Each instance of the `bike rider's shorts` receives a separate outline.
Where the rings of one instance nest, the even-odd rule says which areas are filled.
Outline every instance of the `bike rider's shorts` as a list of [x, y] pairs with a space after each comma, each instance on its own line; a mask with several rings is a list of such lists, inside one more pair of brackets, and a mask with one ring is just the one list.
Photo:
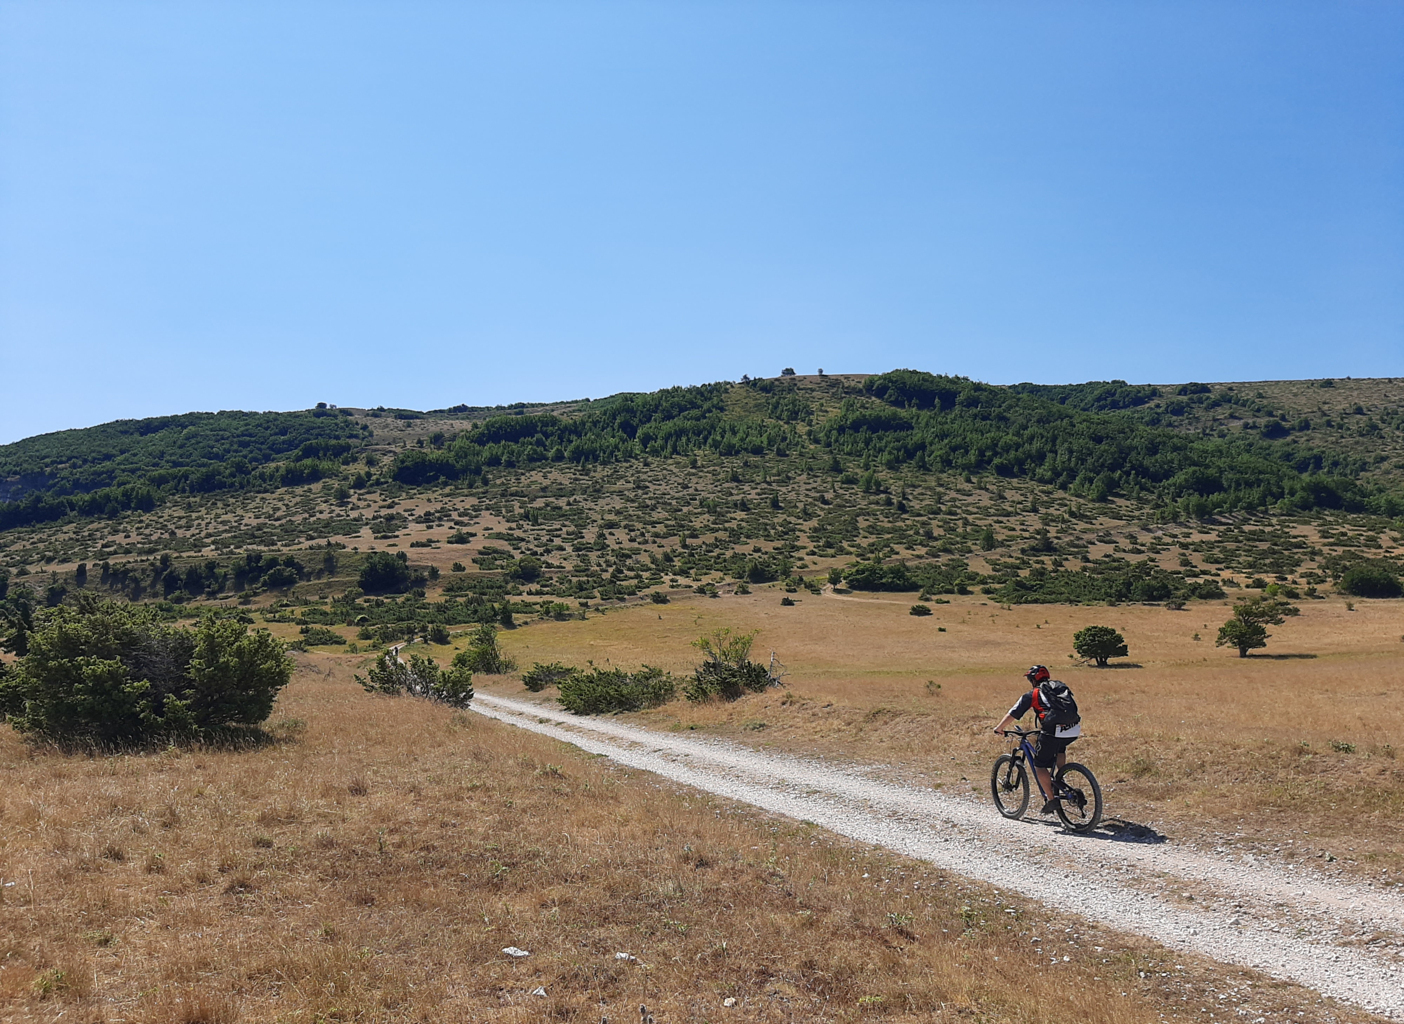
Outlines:
[[1051, 771], [1055, 767], [1058, 758], [1077, 737], [1063, 738], [1043, 733], [1040, 733], [1035, 744], [1034, 766]]

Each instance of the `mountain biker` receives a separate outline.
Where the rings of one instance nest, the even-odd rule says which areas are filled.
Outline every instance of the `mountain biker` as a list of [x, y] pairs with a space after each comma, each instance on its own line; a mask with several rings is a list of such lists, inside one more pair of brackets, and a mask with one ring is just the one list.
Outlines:
[[[1057, 725], [1045, 719], [1049, 708], [1041, 706], [1039, 695], [1040, 684], [1051, 680], [1049, 669], [1042, 665], [1033, 665], [1025, 675], [1031, 687], [1009, 711], [993, 730], [1003, 736], [1011, 723], [1022, 718], [1028, 710], [1033, 709], [1040, 723], [1040, 730], [1035, 747], [1034, 767], [1044, 794], [1054, 794], [1051, 770], [1055, 765], [1060, 769], [1066, 764], [1066, 747], [1080, 736], [1080, 723], [1069, 725]], [[1042, 807], [1041, 814], [1053, 814], [1057, 807], [1057, 798], [1055, 794]]]

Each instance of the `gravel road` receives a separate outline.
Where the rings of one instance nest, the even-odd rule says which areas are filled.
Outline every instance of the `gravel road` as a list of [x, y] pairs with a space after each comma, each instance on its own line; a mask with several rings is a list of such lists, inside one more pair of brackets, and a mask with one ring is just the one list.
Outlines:
[[479, 693], [472, 706], [480, 714], [551, 737], [688, 786], [816, 824], [859, 841], [874, 844], [1164, 944], [1296, 982], [1392, 1019], [1404, 1021], [1404, 895], [1399, 890], [1325, 879], [1310, 870], [1256, 858], [1181, 848], [1150, 830], [1126, 826], [1113, 818], [1093, 835], [1073, 836], [1038, 820], [1007, 821], [985, 800], [945, 794], [903, 782], [892, 768], [815, 760], [758, 751], [725, 741], [677, 736], [633, 727], [605, 719], [581, 718], [538, 705]]

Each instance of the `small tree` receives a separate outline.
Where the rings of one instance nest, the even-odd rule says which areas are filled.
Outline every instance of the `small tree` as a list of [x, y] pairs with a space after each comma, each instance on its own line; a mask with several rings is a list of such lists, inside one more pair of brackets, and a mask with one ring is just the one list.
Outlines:
[[1240, 657], [1248, 657], [1248, 651], [1265, 647], [1269, 634], [1263, 624], [1234, 617], [1229, 619], [1220, 627], [1216, 641], [1216, 646], [1229, 646], [1238, 649]]
[[1106, 667], [1110, 658], [1128, 656], [1128, 649], [1123, 636], [1115, 628], [1099, 625], [1084, 628], [1075, 634], [1073, 640], [1074, 650], [1080, 657], [1094, 661], [1098, 667]]
[[497, 645], [497, 629], [492, 623], [485, 623], [478, 626], [470, 636], [468, 649], [455, 657], [455, 665], [461, 657], [464, 665], [472, 671], [488, 674], [501, 674], [512, 670], [515, 666], [513, 662], [502, 655]]
[[368, 594], [381, 593], [398, 593], [409, 589], [412, 581], [412, 574], [407, 563], [407, 556], [402, 552], [393, 555], [387, 552], [373, 552], [368, 557], [359, 574], [358, 582], [361, 590]]
[[1237, 648], [1240, 657], [1247, 657], [1250, 650], [1264, 648], [1270, 635], [1265, 628], [1270, 624], [1281, 624], [1285, 617], [1299, 614], [1299, 609], [1285, 601], [1272, 596], [1252, 596], [1235, 605], [1233, 617], [1221, 626], [1216, 641], [1216, 646], [1227, 646]]

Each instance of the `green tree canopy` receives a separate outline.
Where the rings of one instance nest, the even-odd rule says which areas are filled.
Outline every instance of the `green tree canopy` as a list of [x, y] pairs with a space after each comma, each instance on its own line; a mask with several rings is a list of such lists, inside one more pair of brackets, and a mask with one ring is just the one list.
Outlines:
[[282, 644], [264, 630], [252, 632], [236, 621], [208, 616], [191, 630], [160, 621], [153, 608], [88, 600], [75, 607], [62, 607], [46, 613], [28, 635], [28, 651], [0, 682], [0, 710], [15, 729], [36, 738], [108, 749], [164, 739], [209, 737], [234, 726], [254, 726], [268, 718], [277, 695], [290, 679], [292, 669]]
[[1378, 561], [1358, 563], [1352, 566], [1341, 576], [1340, 589], [1354, 596], [1370, 598], [1394, 598], [1404, 594], [1404, 588], [1397, 573], [1390, 564]]
[[1073, 640], [1075, 652], [1082, 658], [1093, 660], [1100, 667], [1106, 667], [1110, 658], [1128, 656], [1128, 649], [1122, 634], [1110, 626], [1094, 625], [1086, 627], [1075, 634]]
[[1234, 615], [1219, 630], [1215, 646], [1227, 646], [1237, 648], [1240, 657], [1247, 657], [1250, 650], [1263, 648], [1271, 635], [1265, 630], [1268, 624], [1281, 624], [1286, 617], [1299, 614], [1299, 609], [1282, 599], [1270, 596], [1252, 596], [1234, 605]]
[[412, 574], [408, 566], [407, 557], [403, 552], [392, 555], [388, 552], [373, 552], [362, 567], [358, 580], [360, 588], [367, 593], [399, 593], [408, 590], [412, 583]]

